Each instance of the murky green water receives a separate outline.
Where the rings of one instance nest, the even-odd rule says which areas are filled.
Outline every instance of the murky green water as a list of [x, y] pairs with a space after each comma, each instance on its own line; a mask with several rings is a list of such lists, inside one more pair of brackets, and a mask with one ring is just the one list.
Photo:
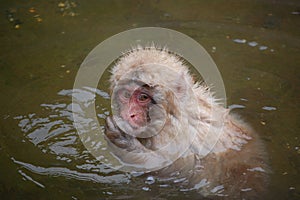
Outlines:
[[[85, 56], [100, 42], [112, 35], [131, 28], [149, 26], [165, 27], [185, 33], [196, 40], [206, 48], [218, 66], [224, 80], [229, 104], [259, 132], [266, 144], [270, 159], [272, 170], [269, 199], [300, 199], [300, 122], [299, 102], [300, 98], [300, 5], [299, 1], [243, 1], [153, 1], [149, 2], [137, 1], [69, 1], [62, 4], [58, 1], [5, 1], [1, 1], [0, 32], [1, 45], [0, 70], [0, 89], [1, 93], [0, 116], [0, 199], [100, 199], [104, 198], [119, 199], [139, 199], [143, 198], [168, 199], [197, 198], [196, 192], [179, 192], [175, 185], [156, 182], [152, 184], [145, 183], [146, 177], [137, 177], [113, 170], [100, 163], [87, 152], [79, 139], [73, 126], [71, 108], [71, 91], [77, 71]], [[108, 113], [109, 103], [107, 85], [100, 85], [97, 97], [99, 101], [98, 115], [100, 123]]]

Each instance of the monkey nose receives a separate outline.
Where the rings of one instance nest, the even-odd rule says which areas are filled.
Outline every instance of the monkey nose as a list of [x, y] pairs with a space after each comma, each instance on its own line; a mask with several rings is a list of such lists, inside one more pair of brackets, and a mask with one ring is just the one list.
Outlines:
[[131, 114], [130, 116], [131, 118], [135, 118], [137, 116], [135, 114]]

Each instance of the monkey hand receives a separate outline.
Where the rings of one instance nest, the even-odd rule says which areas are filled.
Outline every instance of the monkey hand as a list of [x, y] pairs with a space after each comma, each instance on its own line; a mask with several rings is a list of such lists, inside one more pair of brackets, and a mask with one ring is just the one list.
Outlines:
[[130, 164], [135, 164], [135, 166], [139, 166], [134, 170], [141, 170], [145, 171], [151, 169], [155, 169], [159, 168], [164, 165], [165, 162], [171, 162], [162, 155], [147, 148], [136, 138], [130, 135], [125, 133], [121, 130], [117, 126], [112, 118], [113, 117], [107, 117], [106, 122], [106, 127], [105, 134], [107, 142], [113, 153], [115, 155], [119, 158], [125, 163]]
[[138, 152], [142, 152], [146, 151], [145, 147], [134, 137], [130, 135], [125, 133], [121, 130], [117, 126], [112, 118], [113, 117], [107, 117], [106, 122], [105, 134], [108, 140], [108, 142], [111, 142], [116, 146], [122, 149], [126, 149], [128, 151], [133, 152], [131, 151]]

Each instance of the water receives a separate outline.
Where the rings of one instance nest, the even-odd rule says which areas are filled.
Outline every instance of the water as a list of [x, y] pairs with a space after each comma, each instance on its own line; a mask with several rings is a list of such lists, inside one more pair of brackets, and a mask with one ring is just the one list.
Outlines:
[[[130, 28], [149, 26], [159, 26], [173, 29], [189, 35], [203, 45], [213, 58], [219, 68], [225, 83], [229, 106], [237, 112], [257, 130], [265, 142], [269, 154], [272, 171], [268, 198], [285, 199], [300, 199], [300, 193], [300, 138], [299, 113], [300, 81], [299, 74], [300, 29], [299, 14], [300, 4], [296, 1], [264, 1], [256, 2], [246, 1], [211, 1], [207, 3], [196, 1], [185, 1], [174, 3], [166, 1], [137, 2], [109, 1], [105, 2], [91, 1], [62, 2], [64, 6], [58, 1], [1, 1], [2, 12], [0, 34], [1, 41], [0, 78], [1, 101], [0, 108], [0, 189], [1, 199], [48, 199], [100, 199], [104, 198], [121, 199], [161, 198], [168, 199], [197, 198], [196, 192], [178, 190], [180, 180], [173, 180], [174, 184], [156, 180], [152, 177], [127, 174], [113, 170], [95, 159], [83, 146], [74, 128], [70, 109], [71, 101], [70, 93], [78, 69], [85, 56], [100, 42], [112, 35]], [[100, 125], [109, 113], [109, 103], [107, 85], [102, 84], [96, 96], [98, 104], [97, 111]], [[103, 78], [108, 78], [106, 73]]]

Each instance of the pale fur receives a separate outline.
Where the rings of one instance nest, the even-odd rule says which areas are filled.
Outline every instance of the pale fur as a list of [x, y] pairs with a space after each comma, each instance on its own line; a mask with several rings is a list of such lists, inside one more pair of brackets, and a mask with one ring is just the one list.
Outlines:
[[[174, 110], [180, 110], [180, 117], [173, 113], [169, 113], [167, 127], [163, 133], [147, 139], [143, 139], [143, 145], [139, 144], [139, 151], [154, 151], [169, 142], [170, 138], [174, 139], [174, 132], [178, 132], [179, 136], [175, 141], [179, 144], [183, 138], [188, 138], [192, 143], [188, 151], [182, 155], [182, 160], [193, 156], [193, 159], [199, 160], [203, 168], [199, 174], [196, 169], [191, 177], [190, 182], [195, 184], [195, 188], [198, 182], [207, 179], [210, 184], [201, 189], [203, 195], [210, 195], [210, 190], [219, 183], [229, 181], [235, 184], [227, 174], [230, 174], [232, 170], [241, 171], [240, 173], [248, 174], [250, 173], [247, 169], [259, 167], [267, 171], [267, 165], [264, 161], [265, 155], [262, 145], [257, 136], [252, 129], [240, 120], [230, 114], [230, 110], [226, 109], [219, 105], [217, 101], [208, 87], [195, 81], [189, 73], [188, 69], [179, 57], [171, 53], [166, 49], [158, 49], [153, 46], [145, 48], [138, 47], [126, 53], [120, 58], [112, 69], [111, 82], [111, 87], [113, 90], [123, 76], [132, 73], [139, 68], [144, 72], [140, 75], [144, 83], [153, 86], [159, 86], [170, 89], [175, 92], [177, 96], [170, 104], [174, 103]], [[147, 68], [147, 66], [157, 66], [166, 67], [162, 70], [172, 70], [172, 74], [177, 76], [171, 77], [156, 74], [152, 71], [151, 67]], [[248, 183], [243, 183], [225, 187], [227, 192], [231, 193], [246, 187]], [[155, 161], [156, 157], [149, 158], [136, 158], [132, 159], [128, 158], [127, 162], [139, 160], [139, 163]], [[243, 197], [243, 195], [231, 194], [231, 197]], [[258, 181], [265, 182], [260, 180], [266, 178], [262, 175], [258, 177]], [[245, 179], [246, 176], [239, 174], [240, 179]], [[171, 168], [161, 171], [168, 172], [175, 168]], [[251, 194], [254, 199], [258, 194]], [[250, 179], [249, 185], [254, 185]], [[129, 155], [122, 154], [121, 158]], [[164, 91], [168, 98], [167, 91]], [[181, 165], [175, 163], [174, 166]], [[168, 152], [162, 152], [164, 155]], [[247, 176], [252, 177], [251, 174]]]
[[[211, 150], [214, 152], [219, 152], [226, 151], [228, 148], [239, 149], [250, 137], [241, 132], [232, 132], [232, 130], [227, 130], [226, 126], [221, 127], [225, 124], [225, 120], [229, 118], [228, 114], [229, 111], [220, 106], [212, 95], [209, 88], [194, 81], [192, 77], [190, 76], [188, 68], [184, 65], [182, 60], [178, 56], [169, 53], [167, 49], [158, 49], [153, 46], [146, 48], [138, 47], [127, 53], [121, 58], [113, 68], [111, 77], [112, 89], [115, 86], [121, 77], [135, 70], [139, 66], [150, 64], [158, 64], [175, 71], [179, 77], [172, 77], [176, 85], [178, 82], [187, 88], [191, 88], [190, 94], [186, 91], [184, 91], [185, 101], [180, 107], [182, 115], [190, 115], [188, 116], [181, 116], [193, 120], [189, 122], [194, 126], [189, 128], [190, 133], [184, 133], [189, 135], [193, 131], [196, 137], [196, 144], [200, 144], [206, 135], [207, 133], [220, 135], [220, 139], [214, 149], [207, 149], [207, 151]], [[149, 74], [145, 73], [142, 81], [150, 85], [160, 85], [169, 87], [173, 84], [169, 77], [165, 77], [159, 78], [148, 76]], [[193, 151], [200, 153], [201, 150], [199, 146], [193, 144]], [[218, 123], [219, 127], [212, 126], [211, 123]], [[219, 133], [222, 127], [224, 129], [223, 133]], [[195, 104], [198, 105], [198, 109], [195, 109]], [[177, 123], [179, 124], [182, 122], [178, 121]], [[231, 138], [235, 138], [232, 141]]]

